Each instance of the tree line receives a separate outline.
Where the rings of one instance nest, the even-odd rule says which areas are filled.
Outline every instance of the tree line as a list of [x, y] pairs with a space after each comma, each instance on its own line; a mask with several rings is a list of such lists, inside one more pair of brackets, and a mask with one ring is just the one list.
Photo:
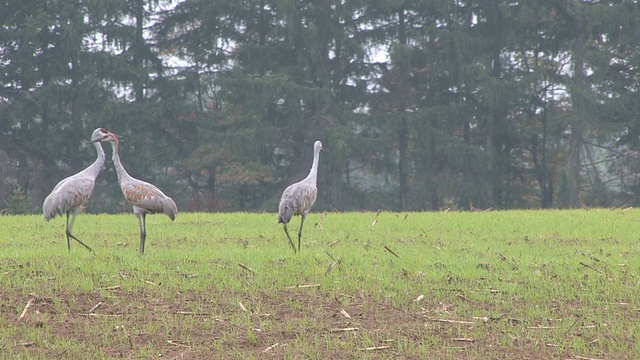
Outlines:
[[[320, 138], [324, 145], [318, 174], [318, 210], [399, 210], [553, 208], [637, 205], [639, 201], [638, 141], [640, 130], [640, 102], [638, 98], [640, 51], [640, 5], [635, 1], [559, 1], [284, 0], [150, 0], [6, 0], [0, 6], [0, 207], [11, 213], [36, 212], [57, 181], [89, 165], [95, 156], [94, 149], [84, 143], [98, 126], [122, 135], [121, 160], [134, 176], [155, 183], [176, 200], [181, 211], [274, 211], [285, 186], [304, 177], [311, 166], [313, 141]], [[108, 162], [96, 185], [89, 212], [129, 211], [122, 201], [112, 164]]]

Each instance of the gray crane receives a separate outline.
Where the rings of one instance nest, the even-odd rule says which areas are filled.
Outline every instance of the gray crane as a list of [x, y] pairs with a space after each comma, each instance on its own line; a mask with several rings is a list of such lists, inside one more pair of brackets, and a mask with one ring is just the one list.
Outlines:
[[72, 234], [72, 228], [76, 217], [81, 211], [83, 207], [92, 194], [96, 179], [102, 169], [105, 159], [105, 153], [100, 143], [100, 141], [107, 132], [104, 128], [97, 128], [92, 134], [90, 143], [93, 143], [97, 152], [97, 158], [89, 167], [78, 173], [62, 180], [56, 185], [52, 191], [45, 199], [43, 205], [44, 220], [48, 221], [57, 216], [66, 214], [66, 235], [69, 252], [70, 250], [70, 238], [75, 240], [91, 252], [92, 249]]
[[164, 213], [173, 221], [178, 213], [178, 209], [173, 199], [164, 194], [159, 188], [152, 184], [136, 179], [129, 175], [120, 161], [119, 150], [119, 140], [116, 134], [110, 132], [100, 141], [107, 141], [112, 145], [113, 153], [112, 157], [121, 189], [126, 201], [132, 205], [134, 214], [137, 218], [140, 230], [140, 255], [144, 254], [144, 250], [146, 237], [146, 214]]
[[314, 142], [314, 154], [312, 166], [308, 176], [304, 179], [287, 187], [282, 194], [279, 207], [278, 223], [283, 223], [285, 232], [292, 248], [296, 253], [296, 248], [287, 230], [287, 224], [294, 215], [301, 215], [301, 222], [298, 234], [298, 252], [300, 251], [300, 247], [303, 225], [309, 211], [315, 202], [317, 195], [317, 189], [316, 185], [318, 164], [319, 160], [319, 154], [323, 147], [320, 141]]

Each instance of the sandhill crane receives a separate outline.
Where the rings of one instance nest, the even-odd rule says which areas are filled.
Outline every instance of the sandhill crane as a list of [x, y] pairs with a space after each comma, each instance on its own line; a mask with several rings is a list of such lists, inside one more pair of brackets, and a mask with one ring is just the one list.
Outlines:
[[96, 179], [102, 168], [105, 160], [105, 153], [100, 143], [107, 131], [102, 128], [97, 128], [92, 134], [91, 141], [94, 145], [97, 152], [97, 158], [89, 167], [78, 173], [62, 180], [56, 185], [52, 191], [45, 199], [43, 205], [44, 220], [48, 221], [59, 215], [66, 214], [67, 221], [66, 228], [66, 235], [69, 252], [70, 250], [70, 238], [73, 238], [90, 251], [93, 250], [72, 234], [72, 228], [76, 217], [81, 211], [83, 206], [88, 200], [92, 194]]
[[294, 215], [301, 215], [301, 222], [298, 234], [298, 252], [300, 251], [300, 247], [303, 225], [309, 211], [315, 202], [317, 195], [317, 190], [316, 185], [318, 164], [319, 160], [319, 152], [323, 149], [320, 141], [314, 142], [314, 154], [312, 166], [308, 176], [304, 179], [287, 187], [282, 194], [279, 207], [278, 223], [283, 223], [285, 232], [292, 248], [296, 253], [296, 248], [292, 240], [289, 235], [287, 228], [287, 224]]
[[107, 141], [112, 145], [113, 153], [112, 157], [121, 189], [126, 201], [133, 206], [133, 212], [138, 221], [140, 232], [140, 254], [144, 254], [144, 249], [146, 237], [146, 214], [165, 213], [171, 220], [175, 220], [178, 210], [176, 205], [172, 198], [165, 195], [159, 188], [154, 185], [134, 178], [129, 175], [120, 161], [119, 150], [119, 140], [116, 134], [109, 132], [107, 136], [101, 141]]

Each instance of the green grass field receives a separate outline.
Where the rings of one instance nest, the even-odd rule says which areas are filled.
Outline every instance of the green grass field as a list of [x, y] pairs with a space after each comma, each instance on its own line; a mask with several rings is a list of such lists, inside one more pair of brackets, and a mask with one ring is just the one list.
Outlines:
[[[312, 213], [307, 217], [300, 255], [293, 253], [275, 214], [221, 213], [180, 213], [174, 223], [161, 214], [147, 217], [147, 244], [144, 257], [138, 254], [138, 226], [134, 215], [79, 215], [73, 233], [95, 250], [91, 253], [74, 241], [68, 253], [64, 232], [65, 220], [59, 217], [48, 223], [40, 216], [0, 216], [0, 353], [2, 358], [220, 358], [335, 359], [339, 358], [450, 359], [640, 359], [640, 211], [633, 209], [596, 209], [588, 210], [398, 213]], [[289, 227], [291, 235], [297, 234], [300, 218], [296, 216]]]

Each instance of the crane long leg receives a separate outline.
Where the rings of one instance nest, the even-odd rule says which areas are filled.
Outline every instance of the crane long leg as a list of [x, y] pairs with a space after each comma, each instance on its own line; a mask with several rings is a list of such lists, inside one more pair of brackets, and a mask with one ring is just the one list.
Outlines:
[[307, 215], [305, 214], [307, 213], [303, 213], [301, 219], [301, 223], [298, 235], [298, 252], [300, 252], [301, 239], [303, 226], [305, 220]]
[[68, 247], [69, 252], [70, 250], [70, 238], [72, 238], [75, 240], [87, 249], [87, 250], [92, 251], [92, 249], [72, 234], [71, 231], [73, 224], [75, 220], [75, 212], [71, 217], [71, 222], [69, 222], [70, 213], [71, 212], [67, 211], [67, 225], [66, 232]]
[[70, 243], [71, 229], [73, 222], [73, 220], [72, 219], [71, 226], [70, 228], [69, 216], [70, 218], [70, 213], [68, 210], [66, 213], [66, 235], [68, 247], [68, 251], [70, 251]]
[[288, 232], [286, 223], [284, 223], [284, 228], [285, 234], [286, 234], [290, 244], [295, 254], [296, 252], [296, 248]]
[[144, 250], [146, 237], [146, 215], [147, 214], [143, 213], [142, 214], [137, 216], [139, 224], [140, 230], [140, 254], [142, 255], [144, 254]]

